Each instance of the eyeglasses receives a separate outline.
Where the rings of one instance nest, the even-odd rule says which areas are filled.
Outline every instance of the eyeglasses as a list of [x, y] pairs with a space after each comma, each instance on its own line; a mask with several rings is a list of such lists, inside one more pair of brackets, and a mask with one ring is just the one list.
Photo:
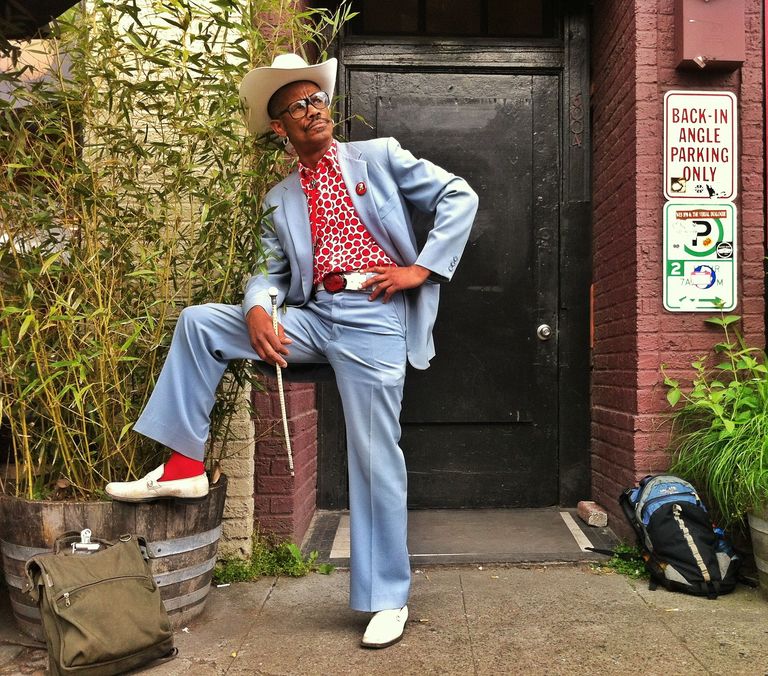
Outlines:
[[328, 94], [323, 91], [318, 91], [305, 98], [293, 102], [286, 108], [277, 114], [278, 117], [287, 112], [294, 119], [300, 119], [306, 116], [310, 104], [318, 110], [322, 110], [328, 107], [330, 100]]

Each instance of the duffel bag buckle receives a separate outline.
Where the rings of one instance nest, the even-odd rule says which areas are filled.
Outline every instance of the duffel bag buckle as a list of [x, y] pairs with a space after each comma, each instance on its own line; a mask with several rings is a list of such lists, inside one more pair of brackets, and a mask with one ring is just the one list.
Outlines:
[[72, 542], [72, 553], [83, 552], [92, 552], [100, 550], [101, 545], [98, 543], [91, 542], [92, 531], [87, 528], [80, 532], [80, 542]]

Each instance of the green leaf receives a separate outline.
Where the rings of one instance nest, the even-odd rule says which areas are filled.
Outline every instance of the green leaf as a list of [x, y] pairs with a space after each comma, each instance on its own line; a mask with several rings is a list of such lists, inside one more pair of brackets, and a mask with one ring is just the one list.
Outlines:
[[131, 42], [137, 47], [142, 54], [144, 54], [146, 50], [146, 44], [133, 30], [130, 26], [126, 31], [126, 35]]
[[669, 391], [666, 396], [669, 403], [672, 408], [679, 402], [681, 395], [681, 391], [676, 388]]
[[59, 251], [54, 254], [45, 260], [40, 270], [40, 276], [44, 275], [47, 271], [65, 251]]
[[299, 563], [303, 563], [303, 556], [298, 546], [294, 543], [286, 543], [286, 548], [295, 562]]
[[24, 336], [27, 332], [35, 318], [33, 314], [28, 314], [23, 321], [19, 330], [18, 336], [18, 340], [21, 341]]

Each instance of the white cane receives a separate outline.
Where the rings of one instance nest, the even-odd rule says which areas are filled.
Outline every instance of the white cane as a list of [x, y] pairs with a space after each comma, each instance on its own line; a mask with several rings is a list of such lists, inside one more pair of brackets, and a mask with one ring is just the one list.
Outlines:
[[[288, 457], [289, 468], [291, 476], [294, 476], [294, 469], [292, 451], [288, 425], [287, 414], [281, 369], [280, 365], [276, 363], [275, 365], [283, 427]], [[267, 290], [271, 298], [272, 318], [273, 328], [275, 335], [279, 336], [278, 325], [278, 312], [277, 301], [278, 289], [275, 287], [271, 287]]]

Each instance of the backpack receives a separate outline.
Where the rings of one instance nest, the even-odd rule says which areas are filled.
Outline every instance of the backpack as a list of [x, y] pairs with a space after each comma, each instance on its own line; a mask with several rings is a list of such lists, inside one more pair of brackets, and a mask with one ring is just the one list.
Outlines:
[[649, 586], [653, 591], [659, 584], [670, 590], [716, 598], [720, 594], [731, 592], [740, 580], [739, 571], [742, 561], [723, 531], [713, 524], [695, 488], [688, 482], [675, 476], [667, 475], [649, 476], [642, 479], [637, 487], [626, 489], [619, 498], [619, 503], [638, 537], [638, 544], [651, 579]]
[[140, 547], [139, 539], [130, 535], [122, 536], [117, 543], [91, 542], [89, 529], [81, 533], [81, 542], [72, 544], [71, 550], [59, 551], [60, 537], [52, 553], [37, 555], [27, 561], [26, 568], [28, 583], [26, 591], [38, 602], [49, 655], [49, 673], [53, 676], [76, 674], [84, 676], [107, 676], [126, 672], [153, 661], [173, 654], [173, 633], [156, 584]]

